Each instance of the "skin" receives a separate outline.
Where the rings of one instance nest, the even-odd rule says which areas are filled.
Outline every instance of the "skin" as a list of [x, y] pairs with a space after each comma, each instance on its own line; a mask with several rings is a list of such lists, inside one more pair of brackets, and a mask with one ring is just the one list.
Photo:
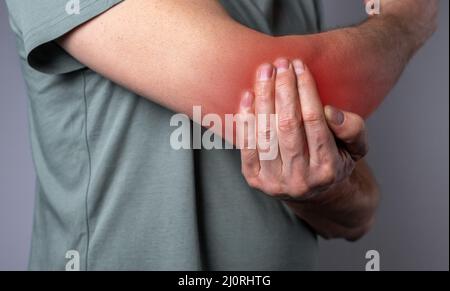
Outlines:
[[[366, 117], [375, 110], [395, 83], [408, 61], [435, 29], [435, 22], [438, 0], [382, 0], [382, 15], [372, 17], [367, 21], [355, 27], [340, 29], [324, 33], [305, 36], [272, 37], [256, 32], [241, 25], [231, 19], [217, 1], [205, 0], [180, 1], [176, 0], [134, 0], [123, 2], [60, 38], [58, 42], [70, 54], [93, 70], [122, 86], [169, 109], [192, 116], [192, 106], [201, 105], [203, 114], [214, 113], [221, 115], [239, 113], [242, 92], [253, 86], [254, 73], [260, 64], [271, 63], [278, 58], [301, 59], [308, 69], [308, 76], [313, 75], [317, 83], [317, 91], [314, 95], [317, 106], [319, 95], [323, 105], [329, 105]], [[318, 232], [326, 237], [343, 237], [349, 239], [356, 239], [366, 232], [373, 218], [375, 202], [369, 202], [376, 191], [374, 179], [364, 162], [355, 162], [355, 170], [343, 170], [342, 164], [352, 162], [347, 159], [336, 163], [336, 152], [352, 154], [352, 149], [348, 142], [344, 152], [329, 140], [329, 132], [326, 150], [322, 150], [323, 155], [333, 157], [334, 164], [325, 163], [318, 169], [310, 170], [314, 186], [320, 186], [325, 180], [327, 188], [326, 195], [320, 195], [302, 202], [292, 201], [288, 203], [298, 215], [310, 223]], [[339, 127], [329, 126], [338, 139], [340, 130], [349, 136], [343, 136], [343, 141], [353, 141], [358, 134], [349, 130], [362, 120], [346, 112], [345, 124]], [[302, 194], [315, 191], [303, 191], [299, 189], [285, 189], [287, 193]], [[306, 136], [307, 144], [315, 140], [322, 140], [324, 136]], [[280, 193], [266, 189], [269, 195]], [[295, 188], [295, 178], [288, 184]], [[322, 180], [320, 176], [336, 178]], [[315, 118], [302, 116], [304, 120]], [[331, 175], [331, 170], [337, 171]]]
[[[248, 147], [241, 150], [242, 160], [242, 173], [250, 185], [274, 197], [284, 199], [296, 214], [307, 222], [325, 238], [344, 237], [350, 240], [356, 240], [369, 229], [373, 222], [373, 217], [379, 198], [379, 192], [374, 179], [366, 163], [361, 159], [367, 154], [368, 142], [363, 119], [355, 114], [341, 111], [330, 106], [323, 108], [314, 79], [310, 71], [300, 60], [295, 60], [291, 63], [286, 59], [278, 59], [274, 65], [264, 64], [259, 68], [253, 91], [244, 93], [241, 102], [240, 113], [245, 120], [251, 120], [249, 116], [276, 114], [278, 119], [277, 128], [255, 126], [256, 130], [257, 149]], [[274, 136], [278, 138], [279, 154], [275, 160], [259, 160], [263, 149], [260, 140]], [[250, 145], [249, 135], [245, 135], [244, 145]], [[267, 133], [271, 130], [275, 131], [273, 135]]]
[[[202, 105], [203, 113], [230, 114], [238, 112], [240, 93], [252, 86], [254, 73], [261, 63], [271, 63], [279, 57], [299, 58], [308, 64], [316, 79], [323, 102], [366, 117], [379, 105], [397, 80], [407, 61], [416, 49], [415, 45], [401, 45], [395, 40], [403, 37], [403, 32], [397, 29], [393, 19], [375, 17], [355, 28], [346, 28], [329, 32], [304, 36], [271, 37], [249, 29], [233, 20], [217, 1], [203, 0], [180, 1], [174, 0], [135, 0], [122, 2], [98, 17], [80, 26], [59, 40], [62, 47], [87, 66], [111, 80], [151, 100], [175, 111], [192, 115], [192, 105]], [[380, 33], [390, 31], [390, 35]]]

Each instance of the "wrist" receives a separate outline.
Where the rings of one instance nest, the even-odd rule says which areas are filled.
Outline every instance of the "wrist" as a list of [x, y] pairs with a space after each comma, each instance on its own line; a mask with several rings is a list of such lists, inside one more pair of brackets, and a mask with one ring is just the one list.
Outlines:
[[290, 206], [305, 211], [309, 209], [315, 209], [319, 206], [322, 206], [332, 204], [338, 200], [340, 201], [345, 200], [345, 196], [352, 196], [355, 191], [355, 185], [354, 181], [352, 182], [350, 176], [344, 180], [335, 184], [334, 184], [327, 189], [318, 192], [301, 200], [290, 200], [285, 202]]

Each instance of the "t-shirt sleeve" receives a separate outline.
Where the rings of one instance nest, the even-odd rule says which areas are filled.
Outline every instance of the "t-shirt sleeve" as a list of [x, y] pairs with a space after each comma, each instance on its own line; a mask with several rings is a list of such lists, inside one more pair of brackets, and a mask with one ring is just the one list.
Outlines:
[[85, 66], [77, 61], [62, 49], [55, 41], [57, 39], [80, 25], [101, 14], [109, 9], [123, 0], [7, 0], [10, 17], [14, 19], [19, 35], [23, 42], [25, 57], [29, 65], [35, 69], [44, 73], [53, 74], [62, 74], [81, 69]]

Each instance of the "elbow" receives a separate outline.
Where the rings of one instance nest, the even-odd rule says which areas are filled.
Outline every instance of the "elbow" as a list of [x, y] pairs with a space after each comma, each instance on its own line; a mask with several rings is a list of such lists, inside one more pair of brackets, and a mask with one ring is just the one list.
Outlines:
[[354, 225], [354, 227], [348, 228], [346, 232], [343, 234], [342, 238], [346, 239], [346, 240], [351, 242], [355, 242], [359, 240], [369, 233], [372, 229], [375, 223], [376, 211], [378, 207], [379, 201], [379, 192], [375, 190], [375, 192], [368, 203], [366, 208], [365, 213], [359, 220], [360, 222]]
[[332, 228], [326, 229], [330, 232], [326, 233], [319, 233], [323, 238], [327, 240], [336, 239], [344, 239], [350, 242], [355, 242], [361, 239], [371, 231], [375, 223], [376, 215], [376, 211], [378, 207], [380, 195], [377, 188], [375, 187], [372, 192], [362, 203], [358, 209], [358, 211], [352, 215], [354, 217], [350, 220], [346, 220], [345, 223], [341, 223], [337, 226]]
[[355, 227], [338, 227], [331, 230], [330, 228], [328, 232], [317, 232], [321, 237], [326, 240], [338, 239], [342, 239], [346, 240], [350, 242], [355, 242], [361, 239], [371, 231], [375, 221], [374, 217], [367, 222], [362, 225]]
[[370, 221], [366, 223], [362, 226], [353, 230], [350, 230], [343, 238], [350, 242], [354, 242], [358, 241], [368, 234], [373, 227], [375, 220], [374, 216]]
[[347, 229], [348, 231], [344, 234], [343, 238], [351, 242], [358, 241], [370, 232], [375, 224], [376, 212], [378, 208], [380, 200], [380, 190], [376, 182], [373, 179], [371, 187], [367, 191], [366, 199], [362, 199], [361, 204], [359, 208], [361, 211], [356, 223], [352, 225]]
[[355, 242], [361, 239], [367, 234], [369, 233], [373, 226], [375, 220], [371, 220], [370, 222], [359, 227], [351, 228], [340, 229], [339, 231], [333, 232], [319, 233], [319, 234], [323, 239], [328, 240], [338, 239], [342, 239], [346, 240], [350, 242]]

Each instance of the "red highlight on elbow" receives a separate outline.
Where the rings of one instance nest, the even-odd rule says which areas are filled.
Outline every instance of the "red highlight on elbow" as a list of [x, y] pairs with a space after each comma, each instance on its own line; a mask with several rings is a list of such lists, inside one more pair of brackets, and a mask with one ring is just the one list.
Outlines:
[[[242, 92], [253, 89], [257, 69], [261, 64], [274, 62], [278, 58], [283, 57], [293, 60], [299, 58], [306, 64], [314, 75], [323, 104], [330, 105], [340, 109], [358, 114], [366, 119], [380, 105], [387, 93], [388, 84], [384, 85], [379, 82], [372, 82], [367, 75], [367, 64], [351, 63], [347, 65], [343, 64], [338, 50], [332, 51], [337, 55], [325, 55], [324, 51], [330, 51], [325, 49], [326, 45], [330, 46], [330, 43], [325, 43], [324, 38], [317, 34], [303, 37], [284, 37], [278, 38], [264, 37], [233, 43], [240, 48], [240, 55], [233, 55], [225, 50], [223, 54], [223, 59], [218, 62], [224, 66], [211, 69], [208, 83], [197, 84], [203, 88], [197, 90], [212, 97], [203, 102], [204, 113], [216, 113], [221, 115], [237, 113]], [[232, 52], [236, 52], [235, 48], [230, 50]]]

